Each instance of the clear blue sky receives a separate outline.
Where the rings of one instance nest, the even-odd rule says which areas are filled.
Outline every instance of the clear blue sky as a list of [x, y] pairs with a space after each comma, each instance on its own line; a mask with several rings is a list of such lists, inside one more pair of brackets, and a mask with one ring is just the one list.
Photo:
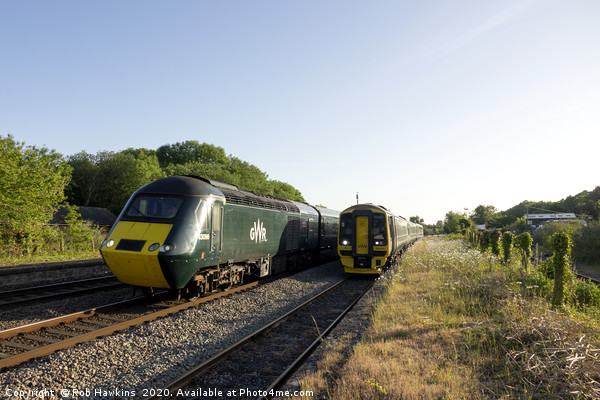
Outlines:
[[36, 1], [0, 0], [0, 136], [13, 135], [16, 140], [53, 149], [66, 156], [80, 152], [119, 151], [130, 147], [155, 149], [163, 145], [192, 139], [213, 144], [265, 171], [270, 178], [288, 182], [300, 190], [308, 202], [340, 210], [355, 203], [357, 191], [361, 201], [380, 204], [405, 217], [420, 215], [428, 224], [443, 219], [447, 211], [470, 211], [481, 203], [504, 210], [524, 200], [557, 200], [600, 185], [600, 0], [382, 1], [322, 0], [242, 1]]

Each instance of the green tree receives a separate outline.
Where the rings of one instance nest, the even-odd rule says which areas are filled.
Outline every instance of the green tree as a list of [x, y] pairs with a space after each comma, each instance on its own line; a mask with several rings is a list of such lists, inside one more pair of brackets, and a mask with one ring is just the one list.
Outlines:
[[226, 155], [224, 149], [207, 143], [200, 143], [194, 140], [180, 142], [173, 144], [164, 145], [158, 148], [156, 152], [160, 166], [164, 168], [169, 165], [183, 165], [190, 162], [199, 162], [205, 164], [227, 166], [230, 161]]
[[526, 220], [525, 216], [524, 216], [517, 218], [515, 222], [515, 228], [518, 232], [522, 232], [525, 230], [526, 226]]
[[483, 225], [490, 226], [494, 215], [497, 211], [496, 207], [490, 205], [484, 206], [486, 205], [478, 205], [470, 215], [470, 219], [477, 225]]
[[443, 224], [443, 229], [445, 233], [449, 234], [454, 233], [458, 233], [460, 229], [460, 225], [459, 221], [462, 216], [461, 214], [451, 211], [446, 214]]
[[273, 195], [273, 188], [268, 185], [268, 175], [255, 166], [236, 157], [230, 157], [230, 163], [229, 170], [234, 176], [238, 178], [240, 183], [239, 185], [240, 189], [269, 195]]
[[99, 168], [97, 164], [97, 157], [84, 151], [68, 157], [68, 162], [72, 169], [72, 173], [71, 180], [66, 190], [67, 196], [70, 203], [82, 206], [88, 206], [93, 202], [98, 191], [102, 190], [98, 185]]
[[42, 231], [42, 226], [50, 221], [56, 209], [65, 199], [64, 191], [70, 176], [70, 168], [61, 155], [44, 147], [39, 148], [15, 141], [9, 134], [7, 138], [0, 137], [0, 228], [4, 241], [12, 246], [22, 245], [27, 252], [31, 251], [36, 235]]
[[159, 178], [164, 177], [164, 173], [160, 167], [156, 156], [141, 155], [137, 158], [126, 152], [115, 153], [111, 152], [101, 152], [97, 159], [97, 163], [99, 170], [99, 175], [97, 181], [98, 187], [102, 190], [98, 190], [95, 199], [95, 206], [105, 207], [115, 214], [118, 215], [131, 195], [139, 188], [144, 185]]
[[470, 220], [463, 214], [451, 211], [446, 214], [446, 216], [443, 225], [444, 232], [450, 234], [455, 233], [459, 233], [464, 234], [471, 229], [472, 225]]
[[417, 224], [423, 225], [425, 224], [423, 219], [421, 217], [417, 216], [414, 216], [409, 218], [410, 221]]
[[287, 183], [274, 180], [270, 181], [273, 186], [273, 196], [284, 199], [296, 201], [303, 202], [305, 201], [300, 191], [296, 189], [291, 185]]
[[573, 250], [573, 256], [578, 261], [596, 264], [600, 264], [600, 223], [593, 221], [591, 221], [581, 227], [581, 231], [573, 236], [574, 245]]
[[95, 155], [91, 155], [85, 152], [78, 153], [68, 158], [73, 171], [71, 183], [68, 188], [69, 200], [74, 205], [103, 207], [118, 215], [132, 193], [140, 187], [165, 175], [159, 165], [157, 157], [150, 151], [128, 149], [119, 153], [111, 152], [99, 152]]

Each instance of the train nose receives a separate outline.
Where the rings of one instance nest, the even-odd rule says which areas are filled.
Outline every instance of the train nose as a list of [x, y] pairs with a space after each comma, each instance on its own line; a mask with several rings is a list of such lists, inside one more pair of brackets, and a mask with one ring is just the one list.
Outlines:
[[355, 268], [370, 268], [370, 261], [368, 257], [356, 257], [355, 260]]
[[[165, 278], [158, 258], [159, 252], [166, 252], [165, 246], [175, 246], [165, 242], [172, 226], [165, 224], [156, 224], [126, 221], [120, 221], [115, 227], [107, 241], [106, 245], [102, 247], [101, 252], [106, 263], [114, 274], [120, 281], [128, 284], [159, 288], [170, 288]], [[109, 242], [113, 243], [109, 247]]]

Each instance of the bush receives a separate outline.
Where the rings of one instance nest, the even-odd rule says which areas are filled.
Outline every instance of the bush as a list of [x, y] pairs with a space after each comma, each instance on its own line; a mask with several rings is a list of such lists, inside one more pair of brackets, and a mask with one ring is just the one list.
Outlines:
[[558, 232], [552, 236], [552, 245], [553, 253], [552, 262], [555, 269], [554, 276], [554, 291], [552, 301], [552, 305], [555, 307], [561, 307], [563, 302], [565, 285], [572, 279], [572, 274], [569, 268], [570, 262], [570, 257], [572, 246], [572, 242], [569, 234]]
[[578, 280], [575, 284], [573, 292], [573, 300], [578, 307], [591, 306], [595, 307], [600, 306], [600, 289], [594, 284], [590, 282]]
[[544, 297], [552, 292], [553, 284], [552, 278], [548, 278], [542, 270], [535, 270], [529, 273], [526, 278], [526, 285], [528, 289], [533, 289], [533, 291], [536, 295]]
[[533, 234], [533, 240], [540, 245], [542, 253], [548, 254], [552, 254], [552, 238], [555, 233], [567, 233], [572, 238], [578, 237], [580, 235], [582, 227], [585, 226], [580, 222], [576, 222], [559, 221], [555, 222], [550, 222], [545, 224], [542, 229], [536, 230]]
[[600, 263], [600, 246], [597, 245], [600, 243], [600, 223], [596, 222], [589, 222], [589, 223], [581, 227], [579, 233], [572, 239], [574, 240], [573, 257], [578, 261], [590, 263]]
[[504, 261], [506, 263], [509, 261], [512, 251], [515, 238], [514, 234], [510, 232], [504, 232], [502, 235], [502, 245]]
[[497, 256], [500, 255], [500, 243], [501, 233], [499, 230], [495, 230], [490, 233], [490, 244], [492, 253]]
[[528, 270], [529, 263], [529, 259], [532, 253], [531, 247], [533, 240], [531, 236], [528, 232], [524, 232], [517, 236], [515, 240], [515, 246], [518, 250], [521, 256], [521, 262], [523, 270]]

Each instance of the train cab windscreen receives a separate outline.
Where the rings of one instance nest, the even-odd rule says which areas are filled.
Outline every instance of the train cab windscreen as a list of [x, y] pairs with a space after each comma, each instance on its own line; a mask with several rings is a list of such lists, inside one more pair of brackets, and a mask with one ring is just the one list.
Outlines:
[[353, 231], [353, 227], [352, 214], [343, 214], [340, 216], [339, 229], [339, 244], [344, 246], [348, 246], [352, 244]]
[[372, 232], [373, 242], [374, 246], [383, 246], [387, 245], [387, 238], [386, 217], [384, 214], [374, 213], [372, 218], [373, 222]]
[[125, 213], [126, 216], [137, 220], [152, 219], [171, 219], [175, 217], [183, 201], [182, 197], [170, 197], [148, 196], [141, 195], [136, 197], [128, 208]]

